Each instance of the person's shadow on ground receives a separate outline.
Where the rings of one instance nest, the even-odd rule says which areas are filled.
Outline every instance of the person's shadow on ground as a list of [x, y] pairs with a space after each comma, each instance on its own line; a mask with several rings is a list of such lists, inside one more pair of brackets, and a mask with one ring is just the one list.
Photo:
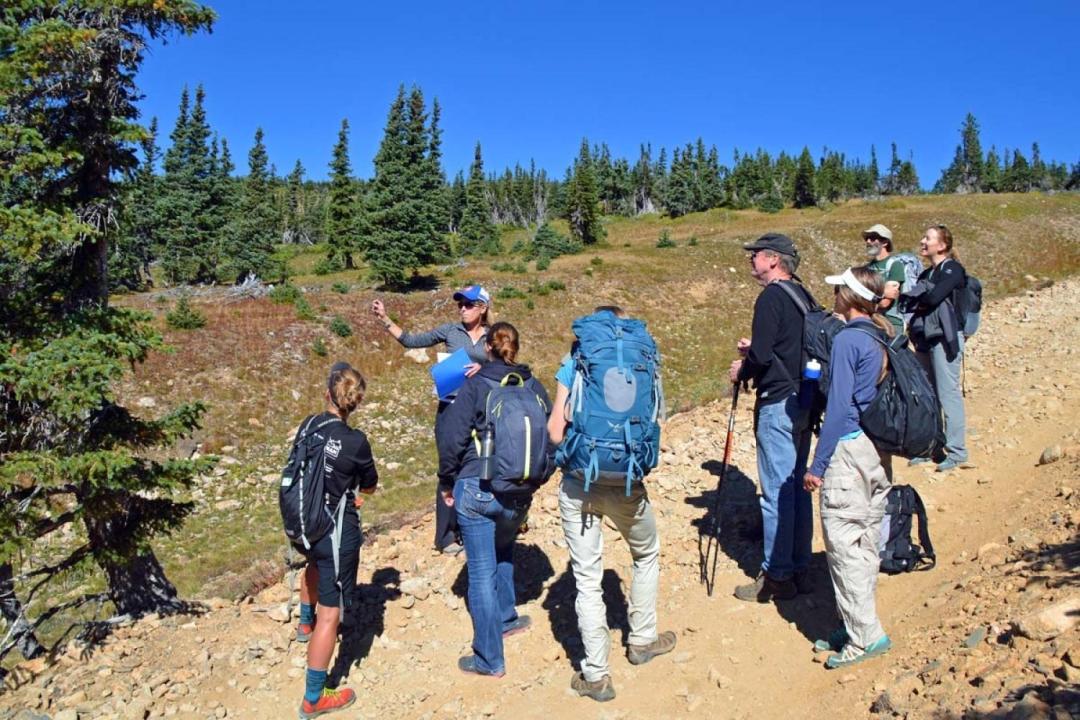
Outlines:
[[358, 583], [355, 589], [352, 606], [346, 612], [340, 627], [340, 643], [334, 664], [329, 673], [327, 683], [328, 687], [335, 687], [348, 677], [350, 670], [370, 653], [374, 638], [383, 634], [386, 603], [399, 597], [400, 572], [394, 567], [384, 567], [373, 572], [371, 584]]
[[[735, 587], [716, 587], [715, 564], [720, 553], [735, 561], [747, 578], [739, 583], [752, 581], [759, 574], [763, 558], [763, 529], [758, 491], [754, 481], [733, 464], [729, 464], [720, 491], [719, 515], [717, 512], [717, 490], [713, 489], [686, 500], [689, 505], [705, 509], [705, 516], [691, 522], [698, 528], [700, 578], [709, 592], [730, 595]], [[814, 592], [774, 603], [781, 617], [794, 625], [804, 637], [811, 641], [827, 637], [828, 633], [840, 625], [835, 608], [835, 598], [824, 552], [811, 555], [809, 570]], [[708, 460], [700, 466], [719, 479], [723, 464], [717, 460]]]
[[[575, 604], [577, 597], [576, 583], [569, 562], [563, 573], [549, 588], [542, 606], [547, 612], [552, 633], [563, 649], [564, 653], [574, 670], [580, 670], [581, 662], [584, 658], [584, 646], [580, 635]], [[609, 629], [619, 629], [621, 636], [621, 644], [626, 646], [630, 629], [628, 619], [627, 601], [618, 575], [613, 569], [605, 569], [602, 579], [602, 595], [606, 610], [606, 621]]]
[[[540, 597], [546, 580], [554, 575], [554, 570], [548, 557], [538, 546], [518, 542], [514, 549], [514, 574], [515, 596], [517, 604], [527, 603]], [[467, 600], [469, 583], [468, 578], [467, 557], [451, 587], [451, 592], [458, 597]]]

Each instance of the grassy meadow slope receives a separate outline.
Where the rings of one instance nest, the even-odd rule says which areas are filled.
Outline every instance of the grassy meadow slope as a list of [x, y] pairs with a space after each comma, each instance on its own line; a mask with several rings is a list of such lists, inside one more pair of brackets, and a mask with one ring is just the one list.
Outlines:
[[[193, 494], [199, 509], [180, 531], [156, 544], [170, 576], [187, 596], [238, 595], [258, 588], [279, 574], [283, 544], [277, 512], [275, 475], [284, 461], [289, 435], [304, 415], [320, 408], [326, 368], [341, 357], [362, 369], [369, 382], [368, 399], [351, 421], [369, 434], [379, 464], [383, 488], [364, 508], [364, 524], [411, 522], [431, 505], [435, 460], [431, 429], [434, 407], [427, 367], [408, 358], [368, 312], [371, 299], [382, 296], [392, 317], [409, 330], [421, 330], [456, 318], [451, 289], [473, 282], [483, 283], [494, 295], [496, 315], [517, 325], [523, 335], [522, 355], [551, 389], [555, 367], [571, 340], [570, 321], [598, 304], [618, 303], [647, 321], [662, 350], [669, 411], [683, 410], [726, 393], [725, 372], [737, 337], [748, 332], [752, 303], [758, 289], [749, 276], [742, 244], [771, 229], [791, 234], [805, 257], [799, 274], [826, 300], [821, 276], [862, 260], [861, 229], [880, 221], [892, 228], [899, 249], [914, 249], [925, 225], [942, 222], [954, 230], [962, 261], [978, 276], [991, 296], [1022, 291], [1036, 279], [1062, 277], [1080, 269], [1080, 195], [933, 196], [849, 203], [829, 210], [786, 210], [777, 214], [721, 210], [670, 220], [655, 217], [610, 220], [606, 246], [554, 260], [545, 272], [496, 271], [508, 257], [427, 269], [438, 283], [434, 289], [401, 294], [378, 293], [355, 271], [322, 277], [308, 274], [316, 259], [311, 253], [293, 258], [294, 283], [302, 288], [317, 319], [301, 321], [294, 306], [263, 299], [228, 302], [221, 294], [195, 295], [191, 303], [209, 319], [205, 327], [192, 331], [167, 330], [162, 316], [173, 305], [157, 292], [119, 298], [118, 302], [155, 311], [172, 351], [153, 355], [121, 390], [127, 404], [150, 414], [182, 400], [201, 398], [211, 406], [197, 441], [202, 452], [222, 455], [216, 474], [200, 480]], [[328, 330], [334, 315], [346, 319], [353, 333], [344, 339]], [[658, 234], [667, 227], [677, 247], [656, 249]], [[330, 350], [325, 358], [311, 352], [317, 338]], [[504, 237], [507, 247], [526, 233], [514, 230]]]

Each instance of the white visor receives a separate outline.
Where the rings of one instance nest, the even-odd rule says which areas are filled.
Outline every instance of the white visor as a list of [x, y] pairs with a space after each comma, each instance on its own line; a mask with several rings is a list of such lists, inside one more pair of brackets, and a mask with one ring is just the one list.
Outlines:
[[852, 290], [860, 297], [871, 302], [879, 302], [882, 298], [875, 294], [858, 280], [854, 275], [850, 266], [841, 275], [832, 275], [825, 278], [825, 283], [836, 286], [844, 285]]

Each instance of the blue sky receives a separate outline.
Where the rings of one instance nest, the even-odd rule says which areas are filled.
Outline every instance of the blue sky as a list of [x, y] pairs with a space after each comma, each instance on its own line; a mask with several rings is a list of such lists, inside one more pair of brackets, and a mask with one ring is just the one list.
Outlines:
[[1022, 3], [953, 1], [894, 3], [850, 2], [617, 2], [351, 2], [312, 0], [306, 2], [219, 0], [209, 3], [220, 15], [212, 34], [174, 40], [153, 50], [139, 75], [145, 119], [157, 115], [166, 141], [183, 84], [205, 84], [210, 122], [229, 142], [242, 173], [256, 126], [263, 126], [270, 158], [284, 175], [299, 157], [311, 177], [324, 178], [341, 118], [349, 117], [354, 174], [369, 178], [389, 105], [400, 84], [417, 85], [443, 105], [445, 167], [449, 177], [470, 164], [474, 142], [481, 141], [487, 171], [531, 160], [559, 178], [575, 156], [582, 137], [607, 142], [613, 153], [635, 159], [641, 141], [671, 148], [703, 137], [729, 165], [733, 148], [799, 152], [805, 143], [816, 156], [824, 145], [867, 160], [873, 143], [884, 170], [892, 140], [904, 156], [911, 150], [924, 187], [931, 186], [951, 159], [965, 113], [974, 112], [981, 126], [983, 146], [1030, 148], [1038, 140], [1045, 160], [1080, 161], [1080, 42], [1080, 3], [1075, 1]]

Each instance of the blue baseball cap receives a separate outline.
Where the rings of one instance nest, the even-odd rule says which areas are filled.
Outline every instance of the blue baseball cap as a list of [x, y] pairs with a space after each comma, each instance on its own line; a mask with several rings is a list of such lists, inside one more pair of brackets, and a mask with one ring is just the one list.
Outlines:
[[490, 295], [483, 287], [477, 284], [469, 286], [456, 292], [453, 296], [453, 300], [458, 301], [466, 301], [476, 303], [483, 303], [490, 306]]

